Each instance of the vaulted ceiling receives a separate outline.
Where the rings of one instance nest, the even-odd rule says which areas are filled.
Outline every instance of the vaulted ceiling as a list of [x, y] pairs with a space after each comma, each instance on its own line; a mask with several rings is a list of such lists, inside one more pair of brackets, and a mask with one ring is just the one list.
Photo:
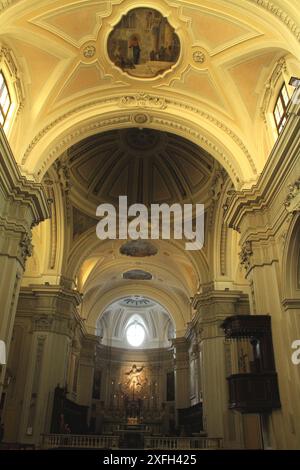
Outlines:
[[[299, 74], [300, 38], [298, 0], [149, 0], [142, 5], [158, 10], [175, 30], [180, 42], [180, 58], [169, 70], [153, 78], [136, 78], [123, 71], [110, 60], [106, 44], [110, 33], [128, 11], [142, 4], [133, 0], [6, 0], [0, 3], [0, 44], [10, 49], [16, 65], [15, 76], [19, 77], [25, 98], [13, 127], [8, 137], [21, 171], [27, 176], [41, 181], [55, 160], [67, 165], [72, 184], [68, 193], [71, 203], [69, 216], [73, 223], [66, 275], [76, 276], [77, 287], [85, 293], [81, 313], [89, 326], [94, 327], [102, 307], [126, 295], [146, 295], [163, 305], [173, 316], [177, 329], [183, 328], [191, 318], [190, 298], [197, 290], [200, 282], [210, 282], [209, 273], [215, 261], [204, 251], [192, 255], [172, 240], [155, 243], [154, 255], [146, 257], [127, 256], [121, 241], [99, 243], [95, 236], [95, 206], [103, 200], [114, 202], [121, 191], [130, 196], [134, 202], [191, 201], [209, 199], [220, 176], [220, 164], [226, 171], [236, 189], [247, 188], [257, 181], [274, 143], [274, 139], [268, 130], [266, 103], [274, 91], [270, 77], [287, 77]], [[27, 282], [38, 279], [38, 266], [48, 259], [45, 253], [46, 239], [54, 252], [56, 242], [63, 257], [63, 230], [47, 223], [41, 228], [37, 228], [37, 240], [33, 242], [43, 253], [32, 258], [28, 265], [35, 274]], [[129, 271], [145, 271], [152, 279], [133, 280], [122, 276]], [[143, 146], [143, 139], [153, 141], [154, 151], [148, 152]], [[235, 278], [233, 273], [231, 278], [221, 278], [223, 288]], [[61, 238], [53, 239], [54, 230], [61, 230]], [[134, 186], [131, 179], [139, 174], [139, 184]], [[48, 271], [43, 279], [51, 279], [52, 273]], [[223, 257], [228, 245], [223, 242]]]
[[97, 205], [103, 202], [118, 204], [118, 197], [125, 194], [128, 198], [128, 204], [139, 203], [149, 204], [153, 203], [196, 202], [207, 203], [211, 196], [211, 185], [216, 172], [219, 168], [215, 160], [205, 151], [191, 142], [173, 134], [147, 129], [132, 128], [97, 134], [82, 141], [69, 148], [65, 161], [70, 169], [72, 199], [84, 210], [90, 209], [91, 215], [95, 214]]
[[[12, 0], [2, 2], [0, 21], [1, 25], [0, 42], [10, 47], [16, 60], [26, 99], [10, 140], [23, 171], [40, 178], [59, 154], [73, 143], [102, 130], [139, 125], [141, 118], [135, 114], [147, 110], [143, 126], [178, 131], [211, 152], [225, 167], [236, 185], [251, 183], [257, 179], [273, 144], [262, 129], [261, 108], [269, 76], [281, 57], [293, 59], [299, 57], [299, 11], [296, 0], [259, 1], [255, 0], [222, 0], [148, 1], [146, 6], [155, 8], [168, 18], [181, 42], [181, 54], [175, 67], [158, 77], [146, 80], [130, 77], [111, 62], [107, 49], [107, 39], [114, 26], [127, 11], [139, 5], [130, 0], [115, 1], [67, 0]], [[151, 95], [159, 98], [151, 102]]]

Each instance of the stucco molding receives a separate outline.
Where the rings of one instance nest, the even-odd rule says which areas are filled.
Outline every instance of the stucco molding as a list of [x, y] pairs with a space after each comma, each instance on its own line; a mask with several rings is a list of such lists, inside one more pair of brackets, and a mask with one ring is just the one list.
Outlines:
[[[5, 221], [11, 225], [14, 223], [19, 226], [23, 225], [23, 232], [29, 232], [32, 227], [49, 217], [49, 209], [45, 193], [43, 189], [42, 185], [26, 179], [20, 172], [17, 166], [13, 155], [3, 130], [0, 125], [0, 153], [1, 157], [0, 162], [0, 183], [3, 194], [7, 202], [5, 209], [6, 213], [0, 225], [5, 225]], [[20, 215], [16, 217], [16, 205], [23, 208], [27, 205], [27, 212], [22, 224], [20, 224]]]
[[[235, 144], [239, 147], [249, 163], [253, 174], [257, 174], [257, 170], [252, 156], [240, 137], [230, 128], [215, 117], [197, 107], [185, 102], [161, 95], [151, 94], [144, 92], [140, 92], [136, 94], [131, 94], [98, 99], [78, 106], [61, 115], [39, 131], [27, 148], [23, 156], [21, 163], [25, 165], [31, 153], [39, 142], [51, 131], [57, 126], [74, 115], [90, 108], [115, 105], [117, 109], [128, 109], [134, 111], [144, 109], [164, 112], [162, 119], [165, 113], [166, 118], [163, 122], [168, 123], [167, 117], [171, 114], [166, 110], [173, 106], [180, 117], [182, 110], [199, 116], [206, 121], [212, 124], [229, 136]], [[99, 118], [98, 124], [100, 128], [109, 125], [109, 121], [105, 115]], [[111, 119], [116, 119], [115, 124], [122, 123], [122, 116]], [[169, 120], [171, 132], [175, 124], [174, 121]], [[42, 163], [41, 170], [47, 166], [47, 162]], [[149, 123], [149, 115], [145, 120]], [[71, 138], [75, 131], [69, 134]], [[70, 145], [73, 143], [70, 137]], [[227, 166], [230, 160], [227, 159]], [[137, 123], [135, 119], [132, 120]]]
[[269, 105], [275, 88], [279, 78], [282, 74], [284, 72], [287, 70], [286, 62], [284, 56], [277, 61], [277, 62], [270, 77], [265, 86], [265, 91], [262, 103], [260, 110], [261, 116], [266, 124], [267, 122], [267, 118], [266, 114], [268, 111]]
[[18, 70], [14, 56], [12, 50], [4, 45], [0, 45], [0, 65], [3, 60], [5, 62], [8, 68], [12, 82], [13, 87], [14, 86], [18, 101], [16, 114], [18, 115], [24, 107], [25, 99], [25, 94], [23, 90], [21, 79], [20, 79]]
[[247, 0], [251, 3], [253, 3], [266, 10], [278, 18], [291, 32], [300, 43], [300, 29], [299, 27], [289, 15], [281, 8], [275, 4], [275, 3], [268, 0]]

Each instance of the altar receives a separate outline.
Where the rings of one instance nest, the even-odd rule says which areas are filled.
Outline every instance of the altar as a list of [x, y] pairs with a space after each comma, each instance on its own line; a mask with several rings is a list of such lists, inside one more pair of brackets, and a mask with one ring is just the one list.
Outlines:
[[103, 418], [104, 425], [102, 431], [103, 433], [117, 435], [120, 437], [120, 446], [131, 448], [142, 448], [145, 435], [158, 435], [163, 432], [162, 425], [162, 417], [165, 412], [162, 404], [159, 403], [159, 394], [158, 379], [157, 372], [154, 376], [152, 369], [146, 367], [142, 364], [137, 364], [133, 363], [131, 366], [126, 364], [120, 371], [119, 376], [113, 376], [111, 381], [109, 402], [109, 406], [105, 411]]
[[126, 424], [121, 426], [119, 430], [115, 433], [120, 437], [120, 448], [137, 449], [144, 449], [144, 437], [151, 435], [150, 429], [147, 425], [141, 424]]

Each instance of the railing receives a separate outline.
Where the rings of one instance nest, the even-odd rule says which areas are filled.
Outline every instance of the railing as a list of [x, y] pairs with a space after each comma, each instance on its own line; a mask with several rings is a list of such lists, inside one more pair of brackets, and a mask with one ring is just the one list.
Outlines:
[[160, 449], [172, 450], [181, 449], [179, 450], [200, 449], [198, 450], [211, 449], [209, 450], [219, 449], [223, 447], [223, 440], [220, 438], [193, 437], [152, 437], [146, 436], [144, 439], [144, 449], [151, 449], [162, 450]]
[[119, 446], [119, 436], [110, 436], [88, 435], [57, 434], [48, 434], [46, 435], [42, 435], [42, 448], [46, 449], [61, 448], [79, 448], [110, 449], [117, 449]]
[[[42, 435], [42, 448], [45, 449], [63, 448], [108, 449], [119, 449], [119, 436], [80, 435], [64, 434], [48, 434], [46, 435]], [[195, 449], [203, 450], [207, 449], [208, 450], [221, 449], [223, 446], [223, 440], [220, 438], [196, 437], [158, 437], [144, 436], [144, 448], [149, 449], [162, 450], [160, 449], [171, 450], [197, 450]]]

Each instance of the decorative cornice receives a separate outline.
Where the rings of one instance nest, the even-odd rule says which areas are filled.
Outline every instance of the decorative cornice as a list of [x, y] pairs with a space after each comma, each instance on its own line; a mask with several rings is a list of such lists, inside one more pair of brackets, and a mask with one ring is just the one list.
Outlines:
[[289, 15], [278, 6], [274, 3], [268, 0], [248, 0], [249, 2], [254, 3], [268, 11], [275, 16], [282, 22], [285, 24], [285, 25], [291, 32], [300, 43], [300, 29], [298, 25], [293, 21]]
[[[285, 185], [291, 174], [299, 173], [299, 146], [300, 124], [299, 120], [300, 104], [291, 104], [289, 108], [289, 118], [282, 133], [277, 141], [257, 182], [251, 188], [239, 191], [233, 191], [228, 202], [228, 208], [225, 213], [225, 222], [230, 227], [241, 233], [241, 227], [244, 219], [249, 214], [254, 214], [258, 211], [263, 214], [263, 210], [271, 207], [274, 202], [279, 196], [278, 189]], [[287, 216], [285, 208], [291, 211], [295, 211], [298, 204], [298, 191], [297, 187], [299, 184], [298, 179], [295, 185], [290, 185], [285, 207], [283, 202], [281, 198], [280, 206], [276, 212], [276, 221]], [[247, 223], [246, 225], [251, 229], [251, 224]], [[255, 227], [257, 233], [258, 226]]]
[[[213, 307], [213, 304], [221, 304], [225, 305], [235, 304], [238, 302], [242, 304], [248, 303], [248, 295], [236, 290], [232, 291], [230, 290], [226, 291], [222, 290], [215, 290], [212, 283], [210, 284], [211, 288], [207, 291], [200, 293], [198, 293], [193, 297], [192, 306], [194, 310], [197, 310], [198, 314], [201, 307], [206, 308], [204, 309]], [[228, 315], [225, 311], [221, 314]], [[218, 308], [217, 311], [221, 309]]]
[[27, 204], [31, 209], [31, 220], [27, 220], [31, 227], [35, 225], [49, 217], [49, 209], [45, 193], [42, 185], [26, 179], [20, 172], [18, 168], [11, 150], [3, 130], [0, 125], [0, 183], [3, 195], [17, 203], [20, 202], [23, 206]]
[[24, 316], [32, 318], [33, 331], [49, 331], [72, 336], [77, 328], [80, 333], [85, 334], [85, 329], [78, 312], [77, 308], [82, 300], [80, 292], [57, 285], [32, 285], [28, 287], [21, 288], [17, 313], [20, 317]]

